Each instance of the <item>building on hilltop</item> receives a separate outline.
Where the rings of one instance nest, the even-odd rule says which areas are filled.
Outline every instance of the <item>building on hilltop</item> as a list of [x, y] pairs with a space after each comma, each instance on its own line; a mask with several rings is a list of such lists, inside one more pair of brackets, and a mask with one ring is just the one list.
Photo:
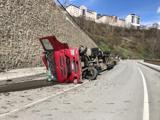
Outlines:
[[117, 21], [117, 26], [122, 27], [126, 27], [126, 24], [124, 19], [120, 19], [120, 17]]
[[99, 15], [97, 18], [96, 23], [100, 23], [112, 25], [112, 26], [125, 27], [125, 20], [121, 19], [116, 16], [103, 15]]
[[97, 16], [96, 23], [110, 24], [114, 24], [113, 23], [117, 22], [117, 16], [101, 15], [100, 14]]
[[129, 29], [130, 27], [139, 28], [140, 26], [140, 16], [138, 16], [135, 14], [130, 14], [125, 18], [126, 24], [126, 25]]
[[160, 25], [157, 23], [153, 23], [152, 26], [152, 28], [159, 29], [160, 29]]
[[67, 6], [66, 9], [70, 14], [71, 16], [78, 17], [84, 16], [87, 20], [96, 21], [97, 17], [97, 13], [94, 11], [90, 11], [92, 10], [87, 9], [87, 7], [83, 6], [78, 7], [74, 5], [70, 4], [72, 5]]
[[159, 29], [160, 31], [160, 25], [157, 23], [152, 23], [154, 24], [149, 24], [141, 26], [141, 29], [147, 29], [145, 30], [154, 29]]
[[142, 30], [148, 30], [149, 29], [147, 25], [141, 25], [140, 28]]
[[71, 4], [72, 5], [67, 6], [66, 9], [70, 14], [71, 16], [78, 17], [83, 17], [81, 16], [85, 17], [86, 20], [90, 20], [95, 22], [98, 23], [108, 24], [112, 26], [124, 27], [131, 28], [131, 27], [135, 28], [139, 28], [140, 26], [140, 17], [135, 14], [129, 14], [125, 19], [124, 21], [124, 19], [120, 19], [120, 18], [116, 16], [104, 15], [98, 14], [94, 11], [87, 9], [87, 7], [83, 6], [83, 5], [79, 7], [76, 6]]

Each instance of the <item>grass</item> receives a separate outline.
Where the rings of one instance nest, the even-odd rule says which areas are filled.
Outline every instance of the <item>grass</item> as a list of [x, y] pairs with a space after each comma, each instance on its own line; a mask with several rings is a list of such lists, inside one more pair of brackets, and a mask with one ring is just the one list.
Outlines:
[[94, 22], [85, 20], [86, 19], [80, 18], [75, 18], [75, 19], [77, 22], [89, 35], [101, 49], [107, 51], [111, 51], [114, 53], [118, 54], [124, 58], [155, 58], [159, 59], [160, 57], [160, 30], [155, 29], [145, 30], [139, 30], [123, 28], [110, 26], [105, 24], [98, 24]]

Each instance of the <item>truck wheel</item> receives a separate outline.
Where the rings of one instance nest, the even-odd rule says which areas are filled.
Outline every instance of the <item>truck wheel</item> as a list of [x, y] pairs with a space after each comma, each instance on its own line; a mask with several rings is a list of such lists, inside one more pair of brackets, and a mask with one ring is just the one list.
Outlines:
[[90, 67], [92, 68], [88, 68], [85, 78], [91, 80], [95, 80], [97, 78], [98, 72], [94, 67]]
[[111, 70], [114, 66], [115, 65], [110, 64], [108, 65], [107, 66], [107, 70]]

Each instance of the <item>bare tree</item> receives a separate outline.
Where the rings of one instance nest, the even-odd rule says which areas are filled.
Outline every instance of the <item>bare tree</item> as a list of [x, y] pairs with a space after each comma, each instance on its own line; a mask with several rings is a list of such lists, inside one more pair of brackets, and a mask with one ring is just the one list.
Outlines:
[[69, 5], [70, 0], [64, 0], [64, 7], [68, 7], [66, 6]]

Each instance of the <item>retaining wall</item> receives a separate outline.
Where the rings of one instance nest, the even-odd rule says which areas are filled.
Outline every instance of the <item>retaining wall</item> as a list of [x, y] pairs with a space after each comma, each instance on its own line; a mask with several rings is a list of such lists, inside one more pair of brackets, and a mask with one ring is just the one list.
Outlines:
[[74, 46], [85, 45], [89, 47], [93, 47], [97, 45], [78, 27], [65, 15], [66, 13], [55, 4], [54, 0], [3, 0], [1, 1], [0, 2], [0, 71], [2, 70], [9, 69], [26, 67], [30, 67], [41, 66], [42, 62], [40, 56], [41, 56], [42, 48], [38, 40], [39, 37], [46, 36], [55, 35], [60, 41], [68, 43], [70, 46]]

